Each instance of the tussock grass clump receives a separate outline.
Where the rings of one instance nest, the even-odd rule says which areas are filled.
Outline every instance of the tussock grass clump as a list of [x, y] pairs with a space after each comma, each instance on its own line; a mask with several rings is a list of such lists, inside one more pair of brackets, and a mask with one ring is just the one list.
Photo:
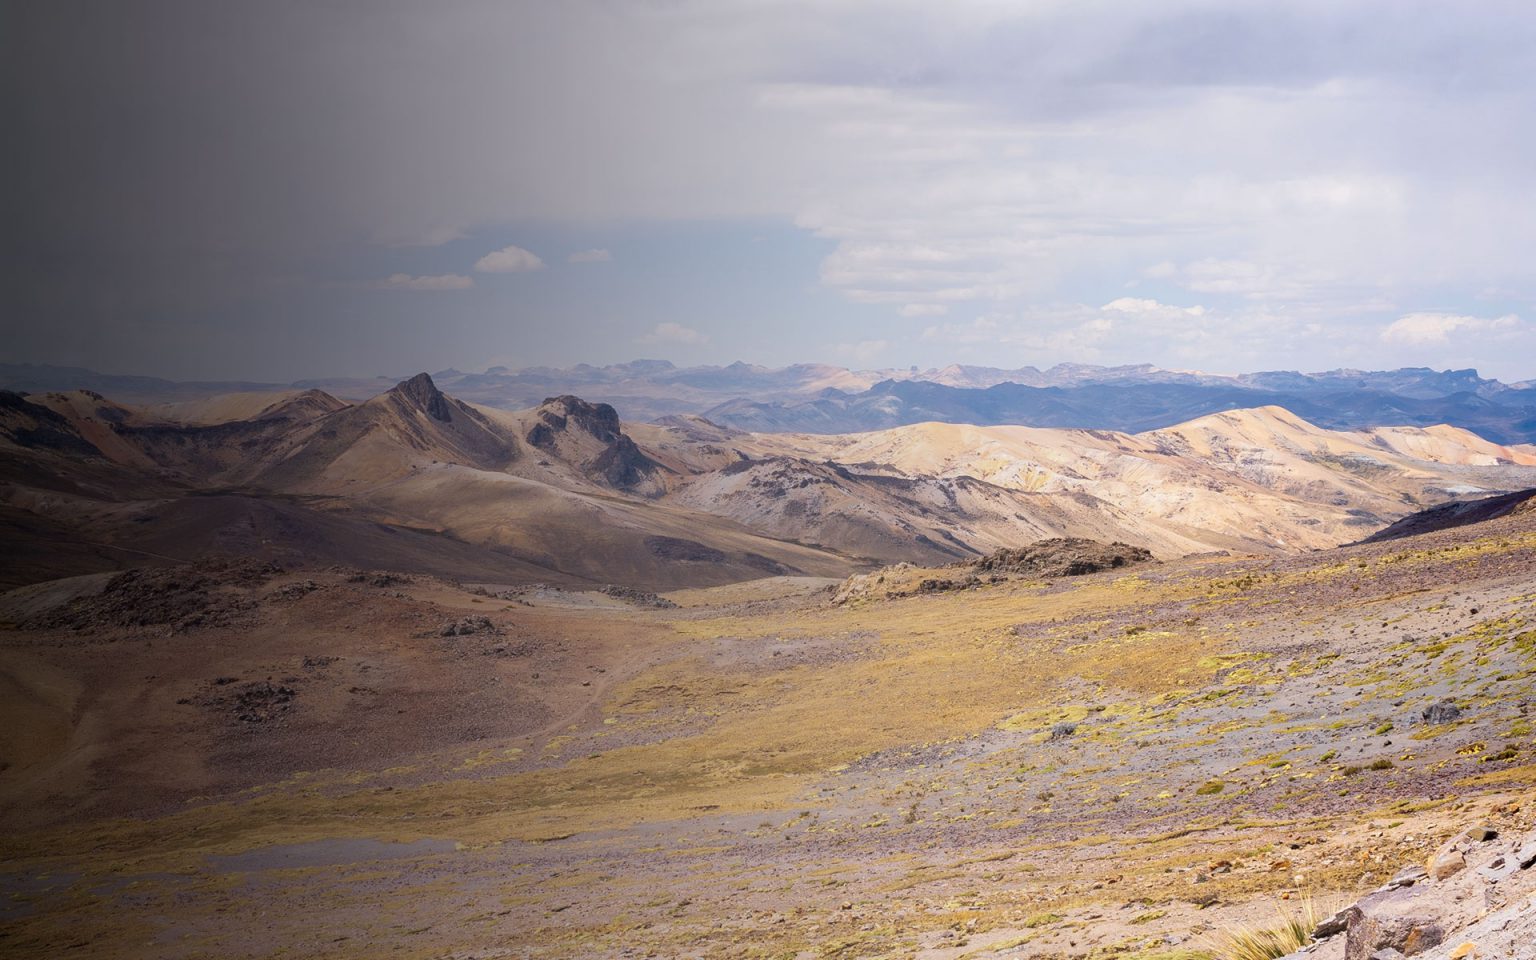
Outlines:
[[1297, 912], [1288, 912], [1277, 907], [1278, 925], [1267, 927], [1256, 927], [1237, 925], [1218, 931], [1209, 937], [1208, 946], [1216, 960], [1274, 960], [1296, 951], [1309, 943], [1311, 933], [1322, 920], [1318, 908], [1310, 899], [1304, 899]]

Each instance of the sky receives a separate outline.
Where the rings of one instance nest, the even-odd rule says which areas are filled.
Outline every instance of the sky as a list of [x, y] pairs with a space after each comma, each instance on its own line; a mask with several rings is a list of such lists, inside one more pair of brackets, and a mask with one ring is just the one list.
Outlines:
[[1512, 2], [1231, 2], [1050, 0], [921, 2], [715, 0], [99, 2], [0, 0], [0, 105], [8, 130], [0, 161], [0, 361], [65, 364], [186, 379], [275, 379], [661, 358], [681, 364], [826, 362], [862, 368], [1141, 362], [1221, 373], [1274, 369], [1469, 367], [1509, 381], [1536, 378], [1536, 83], [1536, 6]]

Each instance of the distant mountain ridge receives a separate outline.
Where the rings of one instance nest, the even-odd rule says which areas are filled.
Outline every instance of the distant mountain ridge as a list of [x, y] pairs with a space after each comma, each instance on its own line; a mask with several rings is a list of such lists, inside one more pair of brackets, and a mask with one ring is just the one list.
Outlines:
[[[681, 414], [650, 424], [623, 421], [615, 406], [564, 393], [515, 412], [461, 400], [423, 372], [354, 404], [317, 389], [231, 394], [158, 406], [121, 404], [92, 391], [0, 393], [0, 524], [10, 527], [12, 553], [0, 567], [0, 582], [27, 582], [44, 547], [52, 551], [51, 576], [115, 568], [128, 558], [193, 559], [230, 552], [346, 563], [380, 557], [413, 571], [469, 570], [491, 582], [621, 583], [659, 590], [784, 573], [840, 576], [860, 567], [895, 562], [946, 563], [1053, 537], [1123, 541], [1167, 557], [1208, 551], [1289, 552], [1350, 541], [1414, 510], [1475, 493], [1500, 493], [1536, 486], [1536, 449], [1497, 444], [1455, 427], [1386, 427], [1348, 432], [1324, 430], [1278, 405], [1229, 410], [1142, 432], [926, 422], [852, 433], [744, 432]], [[965, 412], [961, 398], [993, 397], [1002, 411], [1019, 396], [1046, 396], [1056, 406], [1036, 413], [1064, 419], [1075, 415], [1063, 389], [1004, 384], [981, 390], [894, 380], [886, 393], [923, 412]], [[1138, 387], [1098, 383], [1078, 391], [1121, 391]], [[1121, 416], [1146, 416], [1146, 411], [1121, 402]], [[1165, 384], [1166, 390], [1199, 391], [1198, 384]]]
[[[1536, 443], [1536, 380], [1510, 384], [1479, 376], [1478, 371], [1405, 368], [1389, 371], [1343, 369], [1321, 372], [1269, 371], [1229, 376], [1158, 368], [1148, 364], [1109, 367], [1079, 364], [1009, 369], [955, 364], [927, 370], [862, 370], [812, 363], [773, 368], [739, 362], [723, 366], [678, 367], [663, 359], [600, 366], [491, 368], [480, 374], [448, 369], [432, 375], [439, 387], [466, 401], [499, 409], [527, 409], [550, 397], [573, 395], [622, 409], [630, 420], [657, 420], [676, 415], [700, 415], [721, 426], [758, 432], [849, 433], [927, 422], [1065, 427], [1136, 432], [1162, 428], [1224, 410], [1280, 405], [1314, 423], [1336, 429], [1452, 424], [1502, 443]], [[138, 404], [171, 404], [226, 394], [318, 389], [346, 400], [363, 400], [392, 389], [401, 377], [319, 379], [293, 383], [185, 382], [101, 374], [80, 368], [0, 363], [0, 388], [25, 392], [88, 389]]]

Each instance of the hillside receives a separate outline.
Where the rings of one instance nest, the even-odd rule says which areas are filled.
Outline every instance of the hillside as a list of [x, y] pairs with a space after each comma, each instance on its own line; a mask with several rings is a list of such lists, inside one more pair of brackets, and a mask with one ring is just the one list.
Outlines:
[[1405, 517], [1366, 538], [1361, 542], [1368, 543], [1391, 541], [1484, 522], [1506, 516], [1533, 512], [1536, 508], [1536, 488], [1503, 495], [1471, 500], [1462, 500], [1436, 506]]
[[1513, 853], [1536, 830], [1529, 703], [1536, 695], [1531, 643], [1536, 514], [1526, 512], [1399, 541], [1270, 558], [1201, 557], [1152, 563], [1124, 549], [1099, 550], [1101, 571], [1055, 577], [1053, 545], [964, 566], [979, 582], [910, 593], [901, 584], [958, 576], [963, 568], [885, 570], [835, 598], [841, 580], [786, 578], [669, 593], [667, 598], [546, 586], [496, 595], [448, 581], [346, 568], [289, 570], [250, 561], [51, 581], [0, 596], [0, 816], [7, 825], [0, 852], [10, 884], [3, 951], [19, 956], [190, 957], [750, 956], [1207, 960], [1219, 930], [1272, 925], [1310, 896], [1324, 915], [1352, 903], [1381, 911], [1379, 890], [1407, 868], [1449, 864], [1394, 899], [1447, 904], [1438, 960], [1471, 939], [1491, 958], [1505, 931], [1529, 931], [1533, 875]]
[[[1014, 518], [1042, 536], [1085, 536], [1124, 539], [1163, 552], [1186, 553], [1206, 549], [1270, 550], [1325, 547], [1352, 540], [1418, 507], [1485, 490], [1508, 490], [1536, 474], [1536, 457], [1453, 428], [1393, 428], [1359, 434], [1323, 430], [1278, 407], [1222, 413], [1168, 429], [1139, 435], [1020, 427], [983, 427], [933, 423], [847, 436], [757, 435], [761, 447], [833, 461], [851, 471], [979, 481], [1009, 498]], [[972, 534], [980, 553], [1007, 541], [1005, 520]], [[1097, 533], [1075, 533], [1071, 522], [1097, 523]], [[970, 516], [961, 508], [948, 515], [959, 530]]]
[[[6, 491], [6, 504], [38, 518], [37, 524], [17, 523], [18, 533], [43, 529], [75, 566], [49, 565], [48, 574], [84, 573], [142, 562], [252, 555], [381, 565], [414, 572], [451, 573], [491, 583], [623, 583], [647, 589], [717, 583], [781, 573], [845, 574], [854, 564], [845, 556], [768, 537], [727, 520], [652, 501], [669, 469], [646, 456], [622, 430], [613, 408], [565, 396], [520, 414], [482, 410], [444, 394], [423, 374], [357, 405], [312, 390], [259, 409], [252, 419], [177, 424], [151, 412], [113, 405], [93, 393], [11, 398], [0, 436], [0, 462], [15, 481]], [[30, 550], [16, 549], [0, 572], [0, 582], [28, 583]]]
[[[1055, 536], [1126, 541], [1167, 558], [1213, 550], [1265, 552], [1320, 548], [1360, 539], [1410, 512], [1470, 494], [1536, 485], [1536, 456], [1447, 426], [1350, 432], [1326, 431], [1277, 406], [1222, 413], [1144, 434], [930, 423], [852, 435], [751, 434], [685, 416], [650, 425], [624, 424], [614, 407], [566, 395], [519, 412], [484, 408], [449, 396], [425, 373], [354, 405], [316, 389], [284, 394], [263, 406], [248, 394], [181, 411], [189, 421], [168, 420], [169, 408], [130, 407], [89, 392], [9, 397], [1, 425], [9, 507], [29, 513], [66, 543], [79, 568], [49, 566], [50, 573], [92, 572], [146, 557], [171, 561], [255, 551], [266, 557], [367, 557], [416, 572], [441, 572], [462, 561], [486, 582], [619, 582], [649, 590], [722, 583], [780, 573], [843, 575], [873, 563], [944, 563]], [[374, 549], [376, 528], [419, 540], [420, 552]], [[26, 582], [21, 550], [5, 581]]]

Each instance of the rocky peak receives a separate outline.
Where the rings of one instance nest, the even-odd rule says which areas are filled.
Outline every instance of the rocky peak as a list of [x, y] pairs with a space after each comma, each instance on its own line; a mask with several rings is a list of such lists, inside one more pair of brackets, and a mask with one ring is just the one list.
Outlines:
[[610, 404], [592, 403], [575, 396], [566, 395], [545, 400], [536, 411], [537, 419], [526, 435], [526, 440], [535, 447], [570, 458], [573, 451], [583, 448], [562, 443], [562, 437], [578, 442], [585, 437], [603, 445], [596, 455], [582, 454], [581, 468], [590, 476], [614, 488], [632, 491], [650, 485], [661, 466], [648, 457], [623, 430], [618, 413]]
[[554, 442], [556, 435], [574, 427], [606, 444], [614, 443], [622, 436], [620, 419], [614, 407], [605, 403], [591, 403], [574, 396], [567, 395], [544, 400], [537, 412], [539, 421], [528, 433], [527, 440], [536, 447], [547, 448]]
[[397, 385], [390, 391], [405, 400], [414, 407], [421, 410], [438, 421], [449, 422], [452, 418], [451, 408], [446, 397], [436, 386], [430, 375], [423, 372]]

